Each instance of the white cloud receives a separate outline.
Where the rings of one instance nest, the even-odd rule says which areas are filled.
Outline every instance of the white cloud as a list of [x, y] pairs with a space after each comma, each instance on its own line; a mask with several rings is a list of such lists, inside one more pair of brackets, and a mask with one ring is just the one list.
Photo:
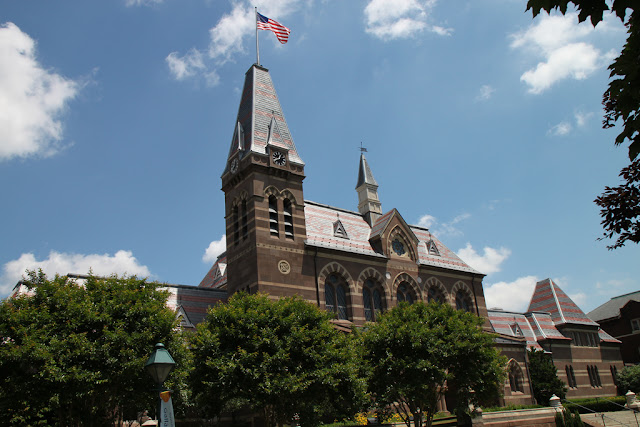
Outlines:
[[41, 156], [45, 157], [53, 155], [60, 150], [63, 132], [63, 125], [60, 118], [70, 100], [74, 98], [80, 88], [80, 83], [69, 79], [44, 68], [36, 59], [36, 44], [32, 38], [11, 22], [0, 25], [0, 98], [0, 161], [18, 157]]
[[563, 121], [552, 127], [548, 132], [549, 135], [562, 136], [564, 136], [570, 133], [572, 129], [572, 125], [569, 123], [565, 121]]
[[536, 284], [539, 279], [534, 276], [523, 276], [511, 282], [499, 282], [484, 286], [484, 292], [487, 308], [500, 308], [509, 311], [522, 312], [527, 309]]
[[417, 225], [421, 227], [429, 228], [437, 222], [436, 218], [432, 216], [427, 214], [428, 215], [423, 215], [419, 220]]
[[[205, 49], [191, 48], [188, 53], [182, 56], [177, 52], [172, 52], [165, 58], [171, 73], [176, 80], [183, 80], [187, 78], [202, 77], [208, 86], [216, 86], [221, 81], [217, 70], [227, 62], [233, 61], [237, 55], [245, 53], [245, 41], [252, 38], [255, 34], [255, 14], [254, 5], [264, 15], [276, 20], [286, 26], [286, 18], [301, 7], [305, 0], [256, 0], [251, 2], [245, 1], [233, 1], [233, 7], [231, 11], [222, 15], [216, 25], [209, 29], [209, 44]], [[268, 32], [271, 36], [274, 44], [281, 46], [272, 33]], [[263, 36], [262, 40], [270, 38]], [[202, 52], [206, 52], [206, 56]]]
[[587, 302], [587, 295], [583, 292], [579, 292], [577, 293], [568, 295], [575, 304], [580, 308], [584, 306]]
[[421, 216], [418, 222], [418, 226], [429, 228], [432, 233], [438, 237], [449, 236], [460, 236], [464, 233], [455, 226], [472, 216], [468, 213], [462, 213], [449, 222], [441, 223], [434, 217], [429, 214]]
[[586, 126], [589, 121], [591, 120], [595, 113], [591, 112], [586, 112], [576, 111], [574, 114], [575, 119], [577, 127], [582, 127]]
[[456, 254], [464, 261], [476, 270], [488, 275], [500, 271], [500, 266], [511, 254], [511, 250], [503, 247], [496, 249], [489, 247], [484, 247], [482, 256], [477, 253], [470, 243], [467, 243], [465, 248], [460, 249]]
[[169, 67], [171, 73], [177, 81], [193, 76], [198, 70], [205, 68], [202, 58], [202, 54], [196, 49], [191, 49], [188, 53], [181, 57], [178, 56], [177, 52], [170, 53], [165, 59]]
[[220, 239], [212, 241], [206, 250], [202, 258], [203, 262], [207, 263], [211, 263], [215, 262], [218, 256], [226, 250], [226, 235], [222, 235]]
[[484, 101], [490, 99], [493, 94], [495, 91], [495, 89], [489, 85], [484, 85], [480, 88], [478, 96], [476, 98], [477, 101]]
[[145, 266], [140, 264], [130, 251], [120, 250], [112, 256], [108, 254], [70, 254], [51, 251], [47, 259], [38, 261], [32, 253], [22, 254], [18, 259], [10, 261], [4, 265], [2, 276], [0, 276], [0, 295], [7, 295], [18, 281], [22, 279], [26, 270], [42, 269], [49, 277], [56, 274], [65, 275], [70, 273], [87, 274], [91, 270], [96, 276], [108, 276], [115, 273], [121, 275], [125, 274], [146, 277], [150, 276], [150, 270]]
[[610, 26], [605, 20], [595, 30], [588, 21], [578, 24], [576, 14], [569, 13], [565, 15], [556, 15], [552, 16], [541, 14], [527, 30], [512, 35], [511, 48], [519, 50], [528, 55], [538, 56], [543, 59], [535, 67], [522, 74], [521, 80], [529, 86], [529, 92], [535, 94], [541, 93], [559, 81], [569, 78], [581, 81], [612, 60], [611, 52], [603, 53], [592, 45], [582, 40], [594, 33], [608, 31]]
[[453, 30], [442, 26], [432, 25], [428, 23], [430, 12], [435, 6], [437, 0], [370, 0], [365, 8], [364, 12], [366, 23], [366, 32], [371, 34], [381, 39], [388, 39], [407, 38], [412, 37], [426, 30], [442, 36], [450, 35]]
[[140, 6], [150, 6], [161, 3], [165, 0], [125, 0], [125, 4], [127, 7]]

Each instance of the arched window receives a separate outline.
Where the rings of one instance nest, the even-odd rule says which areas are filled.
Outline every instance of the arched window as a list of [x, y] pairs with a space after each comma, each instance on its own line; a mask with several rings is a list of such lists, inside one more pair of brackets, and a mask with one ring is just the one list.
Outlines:
[[325, 306], [326, 310], [335, 313], [338, 319], [344, 320], [348, 319], [347, 306], [346, 284], [344, 282], [341, 277], [335, 274], [330, 274], [325, 281]]
[[294, 239], [293, 223], [292, 212], [292, 205], [290, 199], [284, 199], [283, 204], [284, 223], [285, 233], [285, 237], [290, 239]]
[[410, 304], [413, 304], [416, 298], [413, 292], [409, 283], [404, 281], [399, 284], [397, 291], [397, 303], [406, 302]]
[[443, 293], [441, 289], [435, 286], [431, 286], [428, 290], [427, 294], [428, 298], [428, 302], [434, 302], [443, 303], [445, 302], [445, 298]]
[[523, 377], [522, 370], [514, 360], [512, 360], [509, 367], [509, 374], [508, 372], [509, 377], [510, 387], [512, 392], [524, 392], [523, 381]]
[[241, 205], [242, 209], [242, 236], [244, 240], [248, 235], [248, 226], [247, 215], [248, 217], [247, 210], [247, 201], [243, 200]]
[[610, 368], [613, 380], [613, 384], [617, 386], [618, 385], [617, 378], [617, 367], [613, 365], [611, 365]]
[[277, 204], [277, 200], [275, 196], [271, 195], [269, 198], [269, 211], [270, 231], [271, 236], [279, 236], [278, 212]]
[[233, 208], [232, 212], [233, 230], [233, 238], [234, 244], [238, 245], [240, 238], [239, 215], [238, 211], [238, 207], [236, 204]]
[[471, 298], [469, 296], [465, 291], [461, 290], [459, 290], [456, 294], [455, 299], [456, 303], [456, 307], [458, 310], [462, 310], [467, 312], [471, 312], [472, 306]]
[[366, 321], [375, 321], [378, 314], [384, 311], [384, 292], [378, 284], [371, 279], [367, 279], [364, 283], [363, 290], [363, 301]]

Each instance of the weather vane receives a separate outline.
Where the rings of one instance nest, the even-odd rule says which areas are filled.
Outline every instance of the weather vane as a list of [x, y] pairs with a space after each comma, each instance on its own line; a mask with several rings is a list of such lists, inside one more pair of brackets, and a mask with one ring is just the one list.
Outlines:
[[360, 150], [362, 153], [367, 152], [367, 149], [363, 147], [363, 143], [361, 141], [360, 146]]

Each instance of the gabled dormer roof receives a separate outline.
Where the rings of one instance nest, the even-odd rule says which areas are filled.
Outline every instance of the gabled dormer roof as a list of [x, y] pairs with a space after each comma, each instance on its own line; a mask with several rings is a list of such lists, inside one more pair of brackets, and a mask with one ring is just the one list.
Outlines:
[[586, 315], [560, 287], [550, 279], [545, 279], [537, 283], [527, 312], [538, 311], [550, 313], [555, 325], [566, 324], [576, 324], [598, 326], [595, 322], [588, 318]]
[[379, 238], [388, 230], [389, 226], [394, 218], [397, 218], [401, 224], [403, 229], [407, 234], [409, 239], [413, 240], [414, 243], [417, 244], [419, 239], [414, 233], [412, 229], [406, 222], [398, 211], [395, 208], [380, 217], [373, 226], [371, 231], [370, 240], [374, 240]]
[[[237, 155], [241, 158], [251, 153], [266, 155], [266, 147], [270, 136], [269, 145], [286, 150], [288, 154], [289, 162], [300, 165], [305, 165], [298, 153], [287, 124], [276, 92], [268, 70], [255, 64], [246, 73], [242, 95], [228, 157], [230, 158]], [[228, 172], [230, 166], [227, 161], [223, 175]], [[271, 124], [273, 119], [275, 125]]]

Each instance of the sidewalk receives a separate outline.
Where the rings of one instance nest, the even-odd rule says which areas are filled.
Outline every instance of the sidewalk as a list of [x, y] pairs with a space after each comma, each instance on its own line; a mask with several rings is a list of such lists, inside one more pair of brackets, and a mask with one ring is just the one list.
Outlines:
[[582, 421], [592, 427], [640, 427], [640, 414], [637, 414], [637, 420], [632, 411], [618, 411], [614, 412], [604, 412], [604, 421], [600, 413], [596, 415], [592, 414], [582, 414], [581, 417]]

